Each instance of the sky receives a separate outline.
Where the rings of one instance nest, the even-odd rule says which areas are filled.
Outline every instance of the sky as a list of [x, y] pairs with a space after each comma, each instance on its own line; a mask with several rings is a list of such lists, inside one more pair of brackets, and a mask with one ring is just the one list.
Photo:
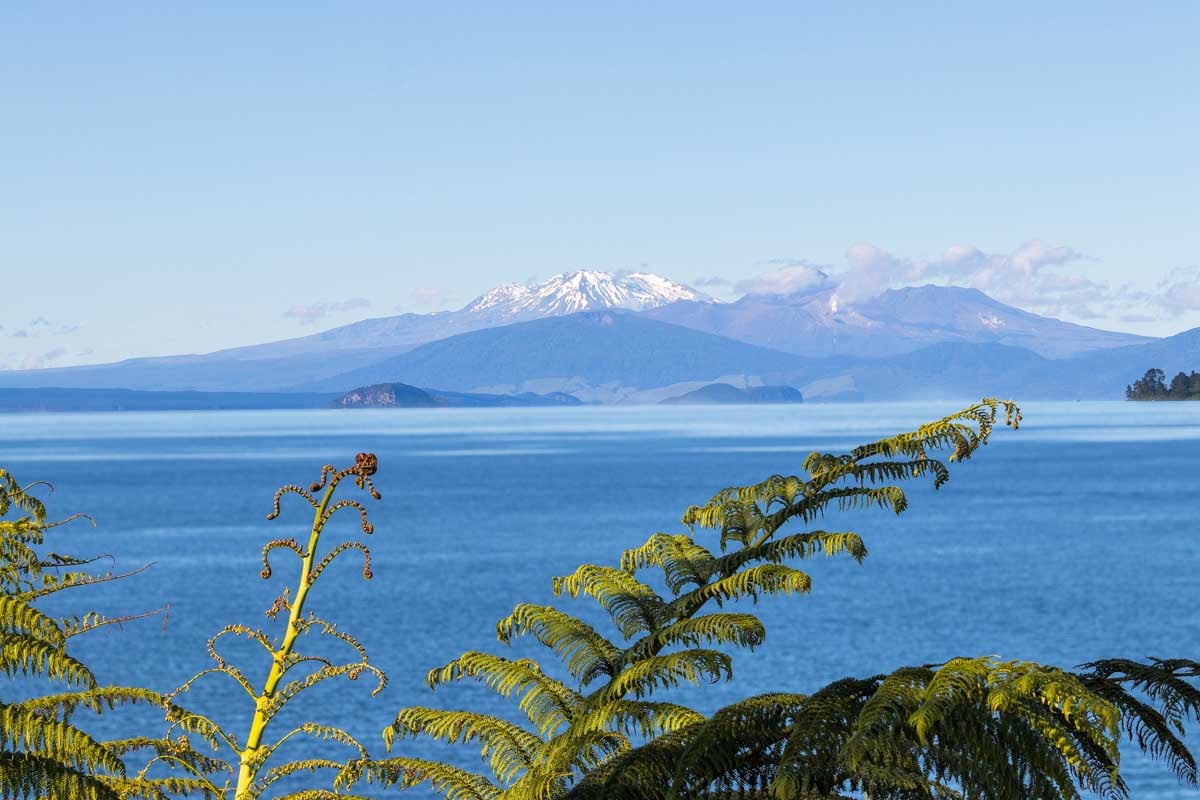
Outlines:
[[675, 3], [141, 2], [5, 4], [0, 10], [0, 369], [58, 366], [217, 349], [301, 335], [364, 318], [459, 307], [495, 284], [582, 269], [653, 271], [729, 300], [740, 291], [802, 288], [829, 279], [850, 297], [920, 282], [971, 285], [1026, 309], [1099, 327], [1163, 336], [1200, 325], [1200, 3], [927, 4]]

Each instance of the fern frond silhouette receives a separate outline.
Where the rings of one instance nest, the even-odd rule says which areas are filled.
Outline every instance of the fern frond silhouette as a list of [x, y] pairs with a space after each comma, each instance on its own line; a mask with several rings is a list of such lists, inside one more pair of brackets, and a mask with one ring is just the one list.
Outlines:
[[[387, 684], [387, 675], [370, 663], [365, 647], [353, 636], [305, 608], [311, 591], [327, 567], [339, 556], [352, 552], [362, 559], [362, 578], [372, 579], [370, 550], [360, 541], [343, 541], [322, 552], [322, 537], [328, 524], [340, 510], [355, 512], [361, 532], [374, 533], [365, 508], [358, 500], [333, 498], [346, 479], [377, 501], [381, 497], [371, 480], [379, 465], [373, 453], [358, 453], [354, 464], [344, 469], [324, 465], [318, 480], [306, 489], [296, 485], [285, 485], [276, 492], [268, 519], [279, 517], [282, 499], [295, 494], [313, 508], [314, 516], [306, 543], [302, 544], [293, 539], [275, 539], [263, 545], [261, 579], [273, 577], [272, 556], [291, 554], [300, 561], [296, 583], [285, 587], [266, 615], [273, 620], [285, 614], [283, 634], [275, 638], [263, 630], [240, 624], [228, 624], [209, 639], [207, 651], [214, 665], [192, 676], [166, 698], [171, 703], [200, 680], [219, 675], [234, 682], [245, 692], [253, 710], [243, 739], [206, 716], [171, 705], [166, 716], [174, 729], [202, 737], [215, 751], [230, 750], [237, 767], [234, 786], [208, 787], [227, 800], [255, 800], [292, 775], [333, 772], [333, 782], [339, 786], [350, 780], [358, 765], [369, 758], [366, 747], [342, 728], [308, 721], [268, 740], [276, 716], [303, 691], [330, 680], [344, 678], [355, 681], [364, 675], [372, 681], [371, 694], [375, 697]], [[231, 638], [258, 644], [271, 665], [261, 686], [255, 686], [243, 671], [221, 654], [224, 641]], [[320, 758], [275, 763], [278, 749], [294, 737], [306, 737], [335, 745], [348, 755], [346, 759]], [[303, 637], [318, 636], [334, 641], [348, 654], [342, 662], [300, 651]], [[311, 788], [282, 795], [295, 800], [316, 800], [327, 797], [351, 797], [340, 790]]]
[[[48, 520], [45, 505], [31, 490], [44, 484], [21, 485], [11, 474], [0, 468], [0, 667], [10, 680], [17, 680], [26, 691], [33, 681], [51, 683], [64, 691], [14, 701], [0, 699], [0, 795], [6, 798], [79, 798], [83, 800], [112, 800], [129, 797], [161, 798], [169, 795], [204, 794], [224, 765], [196, 753], [185, 738], [145, 737], [101, 742], [72, 722], [79, 709], [98, 714], [124, 706], [162, 707], [167, 700], [162, 694], [138, 687], [102, 686], [89, 667], [69, 653], [69, 642], [77, 635], [159, 612], [108, 618], [95, 612], [64, 618], [53, 617], [36, 608], [35, 602], [65, 589], [123, 579], [131, 574], [95, 573], [82, 570], [96, 560], [43, 552], [47, 531], [79, 516], [56, 522]], [[144, 756], [142, 770], [132, 774], [129, 765]], [[168, 774], [172, 767], [183, 767], [184, 777]]]

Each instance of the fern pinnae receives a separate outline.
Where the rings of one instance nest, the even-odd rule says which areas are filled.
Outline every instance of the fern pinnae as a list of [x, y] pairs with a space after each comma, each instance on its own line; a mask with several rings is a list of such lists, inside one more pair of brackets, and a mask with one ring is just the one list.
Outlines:
[[379, 783], [385, 787], [394, 786], [399, 789], [412, 788], [426, 783], [449, 800], [498, 800], [504, 791], [483, 776], [441, 762], [412, 758], [395, 757], [371, 762], [363, 766], [361, 772], [354, 777], [355, 782], [365, 780], [368, 784]]
[[165, 621], [171, 605], [167, 604], [158, 608], [138, 613], [109, 616], [96, 612], [89, 612], [80, 617], [72, 617], [60, 619], [63, 638], [67, 639], [102, 628], [110, 626], [122, 627], [126, 624], [135, 621], [160, 617]]
[[497, 639], [508, 645], [516, 635], [529, 634], [542, 644], [550, 648], [566, 665], [568, 670], [583, 687], [602, 675], [612, 676], [619, 667], [622, 651], [584, 621], [549, 606], [521, 604], [509, 616], [497, 622]]

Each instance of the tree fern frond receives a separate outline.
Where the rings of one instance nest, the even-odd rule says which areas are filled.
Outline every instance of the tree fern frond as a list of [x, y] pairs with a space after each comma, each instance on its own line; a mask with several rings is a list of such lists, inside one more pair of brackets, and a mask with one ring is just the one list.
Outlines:
[[607, 611], [626, 640], [638, 634], [653, 631], [663, 619], [665, 602], [651, 587], [639, 581], [629, 572], [611, 567], [586, 564], [581, 566], [571, 575], [553, 578], [553, 590], [556, 595], [568, 594], [573, 597], [584, 595], [591, 596]]
[[88, 667], [80, 661], [67, 654], [62, 648], [43, 639], [25, 633], [6, 633], [0, 641], [0, 671], [11, 677], [19, 674], [25, 676], [40, 676], [78, 686], [92, 688], [96, 687], [96, 679]]
[[24, 634], [44, 641], [54, 647], [61, 647], [65, 640], [64, 633], [57, 620], [41, 612], [25, 601], [10, 595], [2, 595], [0, 599], [0, 634], [6, 639], [13, 634]]
[[41, 800], [45, 798], [60, 798], [74, 800], [122, 800], [116, 790], [97, 778], [80, 771], [52, 758], [25, 752], [0, 752], [0, 795], [13, 800]]
[[490, 768], [501, 783], [509, 783], [522, 771], [530, 769], [535, 763], [543, 742], [541, 738], [510, 722], [491, 716], [469, 712], [414, 707], [401, 710], [393, 724], [384, 730], [384, 742], [390, 751], [395, 736], [416, 736], [421, 734], [450, 743], [480, 742], [481, 756], [488, 759]]
[[806, 573], [786, 565], [769, 563], [754, 566], [721, 578], [680, 596], [672, 604], [673, 609], [679, 611], [705, 603], [711, 600], [720, 604], [746, 597], [756, 600], [759, 595], [775, 595], [806, 594], [811, 590], [811, 577]]
[[568, 671], [584, 686], [601, 675], [613, 675], [618, 668], [622, 655], [620, 649], [605, 638], [591, 626], [576, 617], [549, 606], [522, 604], [516, 607], [510, 615], [497, 623], [497, 638], [508, 645], [514, 636], [529, 633], [566, 663]]
[[686, 684], [699, 685], [705, 683], [714, 683], [732, 677], [732, 659], [729, 654], [711, 649], [694, 648], [643, 658], [630, 665], [600, 691], [600, 696], [606, 699], [631, 697], [640, 699], [658, 688], [671, 688]]
[[822, 554], [829, 557], [845, 554], [861, 563], [868, 553], [866, 546], [859, 534], [852, 532], [830, 532], [819, 530], [794, 534], [738, 549], [723, 555], [715, 565], [719, 574], [729, 574], [748, 564], [757, 562], [780, 563], [793, 558], [805, 559]]
[[468, 652], [444, 666], [429, 672], [427, 682], [431, 688], [467, 677], [480, 682], [503, 697], [518, 696], [519, 708], [544, 737], [569, 722], [582, 701], [582, 697], [564, 684], [543, 673], [535, 661], [526, 659], [512, 660], [480, 652]]
[[99, 713], [126, 705], [141, 705], [162, 708], [166, 703], [166, 697], [158, 692], [137, 687], [103, 686], [87, 690], [44, 695], [22, 701], [16, 705], [25, 710], [63, 721], [69, 721], [77, 709], [81, 708], [95, 713]]
[[706, 644], [728, 644], [752, 650], [765, 641], [766, 629], [754, 614], [722, 612], [706, 615], [687, 617], [658, 630], [654, 634], [644, 637], [629, 648], [626, 657], [628, 661], [634, 662], [666, 646], [695, 647]]
[[361, 767], [361, 771], [356, 778], [390, 787], [406, 790], [426, 783], [436, 792], [449, 800], [497, 800], [501, 794], [501, 789], [484, 777], [443, 763], [413, 758], [391, 758], [369, 762]]
[[678, 594], [687, 585], [703, 585], [713, 574], [716, 558], [713, 553], [696, 542], [691, 536], [682, 534], [668, 534], [659, 532], [652, 535], [642, 547], [625, 551], [621, 557], [621, 569], [632, 574], [639, 570], [653, 566], [662, 568], [666, 583], [671, 592]]
[[74, 726], [16, 706], [0, 704], [0, 740], [6, 749], [19, 752], [24, 751], [53, 759], [87, 773], [105, 772], [120, 775], [125, 773], [124, 763], [99, 742]]

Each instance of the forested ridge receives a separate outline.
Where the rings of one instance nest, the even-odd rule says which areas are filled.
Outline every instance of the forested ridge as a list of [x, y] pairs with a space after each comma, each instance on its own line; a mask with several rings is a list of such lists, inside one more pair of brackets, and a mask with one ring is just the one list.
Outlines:
[[1143, 377], [1126, 387], [1126, 399], [1131, 400], [1200, 400], [1200, 372], [1192, 371], [1189, 375], [1181, 371], [1167, 385], [1164, 370], [1153, 368], [1148, 370]]

